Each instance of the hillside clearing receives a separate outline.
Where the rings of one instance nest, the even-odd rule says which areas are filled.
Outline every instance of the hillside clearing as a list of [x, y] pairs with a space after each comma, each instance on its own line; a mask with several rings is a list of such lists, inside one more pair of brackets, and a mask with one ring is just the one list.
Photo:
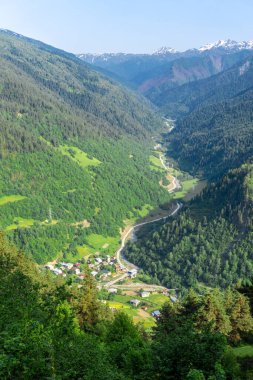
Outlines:
[[27, 197], [19, 195], [10, 195], [6, 196], [0, 197], [0, 206], [4, 205], [8, 203], [11, 203], [21, 201], [27, 198]]

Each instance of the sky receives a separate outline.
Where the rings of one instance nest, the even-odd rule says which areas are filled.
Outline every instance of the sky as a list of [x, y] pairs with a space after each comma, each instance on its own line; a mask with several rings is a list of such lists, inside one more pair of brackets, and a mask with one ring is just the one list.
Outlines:
[[150, 53], [163, 46], [172, 47], [180, 51], [195, 47], [197, 48], [207, 43], [230, 38], [238, 41], [245, 40], [253, 40], [253, 0], [247, 0], [0, 0], [0, 28], [11, 30], [29, 37], [37, 39], [54, 46], [75, 53], [131, 52], [135, 53]]

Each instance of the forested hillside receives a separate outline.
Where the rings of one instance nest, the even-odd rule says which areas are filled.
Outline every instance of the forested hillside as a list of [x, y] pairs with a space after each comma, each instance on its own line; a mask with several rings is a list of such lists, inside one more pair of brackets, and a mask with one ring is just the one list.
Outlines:
[[209, 78], [201, 80], [197, 80], [167, 91], [163, 93], [157, 101], [157, 105], [162, 108], [164, 112], [171, 116], [179, 118], [190, 113], [201, 106], [206, 106], [226, 100], [242, 94], [253, 87], [252, 76], [252, 54], [249, 52], [247, 57], [241, 59], [229, 69], [225, 69], [220, 73]]
[[41, 263], [54, 258], [65, 250], [77, 254], [75, 247], [84, 243], [86, 236], [91, 233], [114, 236], [118, 236], [124, 220], [130, 215], [138, 216], [138, 209], [145, 205], [155, 206], [168, 200], [168, 195], [164, 189], [159, 186], [160, 174], [151, 170], [149, 161], [151, 134], [162, 125], [146, 101], [133, 94], [93, 71], [85, 64], [72, 55], [39, 42], [15, 34], [11, 32], [0, 31], [0, 57], [1, 61], [0, 80], [0, 158], [0, 225], [17, 244], [31, 254]]
[[[47, 272], [40, 272], [34, 263], [8, 243], [0, 233], [0, 352], [1, 359], [0, 376], [4, 380], [21, 379], [56, 379], [117, 380], [130, 379], [128, 380], [164, 379], [193, 380], [197, 378], [202, 380], [223, 379], [245, 379], [246, 373], [239, 367], [230, 345], [238, 344], [252, 329], [253, 322], [247, 298], [238, 292], [229, 290], [224, 294], [217, 291], [200, 298], [191, 292], [184, 301], [173, 305], [170, 300], [163, 308], [152, 335], [148, 337], [141, 326], [135, 326], [127, 315], [120, 313], [113, 314], [104, 304], [98, 301], [95, 284], [88, 274], [79, 285], [67, 282], [62, 278], [50, 277]], [[184, 352], [179, 357], [178, 352]]]
[[253, 232], [252, 228], [253, 208], [253, 168], [252, 164], [245, 164], [240, 168], [229, 172], [222, 180], [207, 187], [200, 196], [196, 197], [174, 220], [169, 220], [154, 232], [140, 232], [140, 240], [129, 244], [125, 253], [129, 260], [144, 269], [156, 282], [164, 285], [169, 288], [179, 289], [193, 287], [199, 290], [203, 287], [226, 287], [237, 283], [251, 281], [253, 274], [252, 257], [253, 247]]
[[228, 169], [236, 167], [240, 165], [253, 155], [253, 149], [252, 145], [253, 137], [253, 80], [253, 62], [251, 58], [243, 61], [232, 69], [206, 80], [197, 82], [191, 85], [183, 86], [175, 95], [174, 99], [171, 103], [172, 107], [177, 106], [179, 111], [183, 108], [190, 114], [178, 120], [177, 125], [169, 137], [170, 151], [171, 153], [185, 169], [209, 177], [218, 176], [225, 173]]

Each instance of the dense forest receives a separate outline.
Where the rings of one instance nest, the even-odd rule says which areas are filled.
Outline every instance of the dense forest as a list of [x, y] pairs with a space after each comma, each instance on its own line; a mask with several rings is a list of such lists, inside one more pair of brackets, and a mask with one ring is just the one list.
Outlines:
[[[0, 228], [5, 230], [14, 241], [28, 253], [33, 255], [40, 264], [54, 258], [71, 244], [71, 250], [75, 254], [75, 248], [72, 243], [75, 237], [82, 245], [87, 234], [96, 233], [106, 236], [118, 236], [124, 220], [131, 214], [138, 217], [137, 208], [147, 205], [154, 206], [168, 201], [169, 197], [165, 190], [159, 186], [160, 174], [150, 168], [151, 133], [160, 128], [162, 124], [145, 100], [132, 93], [93, 71], [84, 63], [72, 55], [39, 42], [8, 32], [0, 31], [1, 66], [0, 81], [0, 134]], [[84, 221], [89, 224], [91, 228], [82, 229], [74, 227]]]
[[180, 213], [177, 217], [164, 223], [157, 230], [149, 232], [140, 230], [139, 240], [128, 244], [125, 253], [128, 260], [141, 267], [157, 283], [161, 283], [167, 287], [180, 290], [191, 287], [200, 290], [204, 286], [222, 288], [244, 282], [250, 282], [253, 275], [252, 256], [253, 249], [252, 206], [253, 199], [252, 195], [253, 189], [252, 183], [253, 175], [252, 164], [245, 164], [241, 168], [231, 171], [220, 181], [209, 186], [187, 206]]
[[238, 167], [253, 155], [252, 143], [253, 139], [253, 107], [252, 76], [253, 64], [252, 58], [247, 58], [230, 69], [222, 73], [205, 80], [195, 82], [179, 88], [166, 97], [168, 104], [175, 105], [179, 114], [182, 107], [188, 114], [184, 117], [179, 117], [176, 127], [168, 138], [169, 151], [184, 169], [208, 177], [216, 177], [226, 173], [228, 169]]
[[62, 279], [52, 277], [46, 272], [39, 271], [36, 265], [9, 243], [1, 233], [0, 238], [0, 324], [1, 328], [0, 339], [0, 354], [1, 358], [0, 373], [1, 379], [84, 379], [89, 380], [158, 379], [201, 380], [238, 379], [246, 378], [243, 363], [237, 362], [231, 347], [246, 338], [252, 330], [253, 322], [247, 297], [235, 290], [229, 290], [222, 294], [218, 290], [201, 298], [191, 291], [184, 300], [175, 304], [169, 301], [163, 308], [152, 336], [147, 335], [141, 326], [135, 326], [128, 316], [121, 313], [114, 314], [97, 299], [96, 288], [88, 273], [81, 284], [70, 283]]

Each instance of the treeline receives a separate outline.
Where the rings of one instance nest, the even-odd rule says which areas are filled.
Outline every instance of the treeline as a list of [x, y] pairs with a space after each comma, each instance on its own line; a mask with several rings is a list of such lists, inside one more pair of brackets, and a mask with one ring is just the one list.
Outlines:
[[212, 184], [199, 196], [194, 200], [186, 210], [181, 212], [179, 216], [165, 223], [158, 229], [147, 234], [140, 234], [140, 239], [127, 245], [125, 253], [127, 259], [140, 267], [153, 278], [156, 283], [160, 283], [169, 288], [176, 288], [180, 289], [192, 287], [198, 289], [202, 286], [217, 287], [224, 287], [245, 281], [250, 282], [253, 275], [252, 258], [253, 247], [252, 212], [252, 198], [249, 194], [252, 188], [249, 184], [252, 180], [252, 165], [248, 164], [239, 169], [232, 171], [217, 184]]
[[201, 298], [191, 291], [183, 302], [172, 303], [168, 302], [161, 311], [161, 315], [151, 336], [147, 335], [141, 326], [135, 326], [129, 317], [121, 313], [113, 314], [104, 304], [97, 300], [96, 288], [88, 274], [79, 285], [51, 277], [48, 273], [39, 271], [32, 261], [9, 244], [1, 234], [0, 239], [0, 352], [1, 358], [0, 375], [1, 379], [45, 379], [52, 378], [67, 379], [128, 380], [161, 379], [197, 380], [244, 379], [247, 373], [243, 373], [229, 345], [234, 345], [249, 337], [253, 326], [253, 322], [247, 298], [236, 291], [227, 290], [223, 295], [217, 290]]

